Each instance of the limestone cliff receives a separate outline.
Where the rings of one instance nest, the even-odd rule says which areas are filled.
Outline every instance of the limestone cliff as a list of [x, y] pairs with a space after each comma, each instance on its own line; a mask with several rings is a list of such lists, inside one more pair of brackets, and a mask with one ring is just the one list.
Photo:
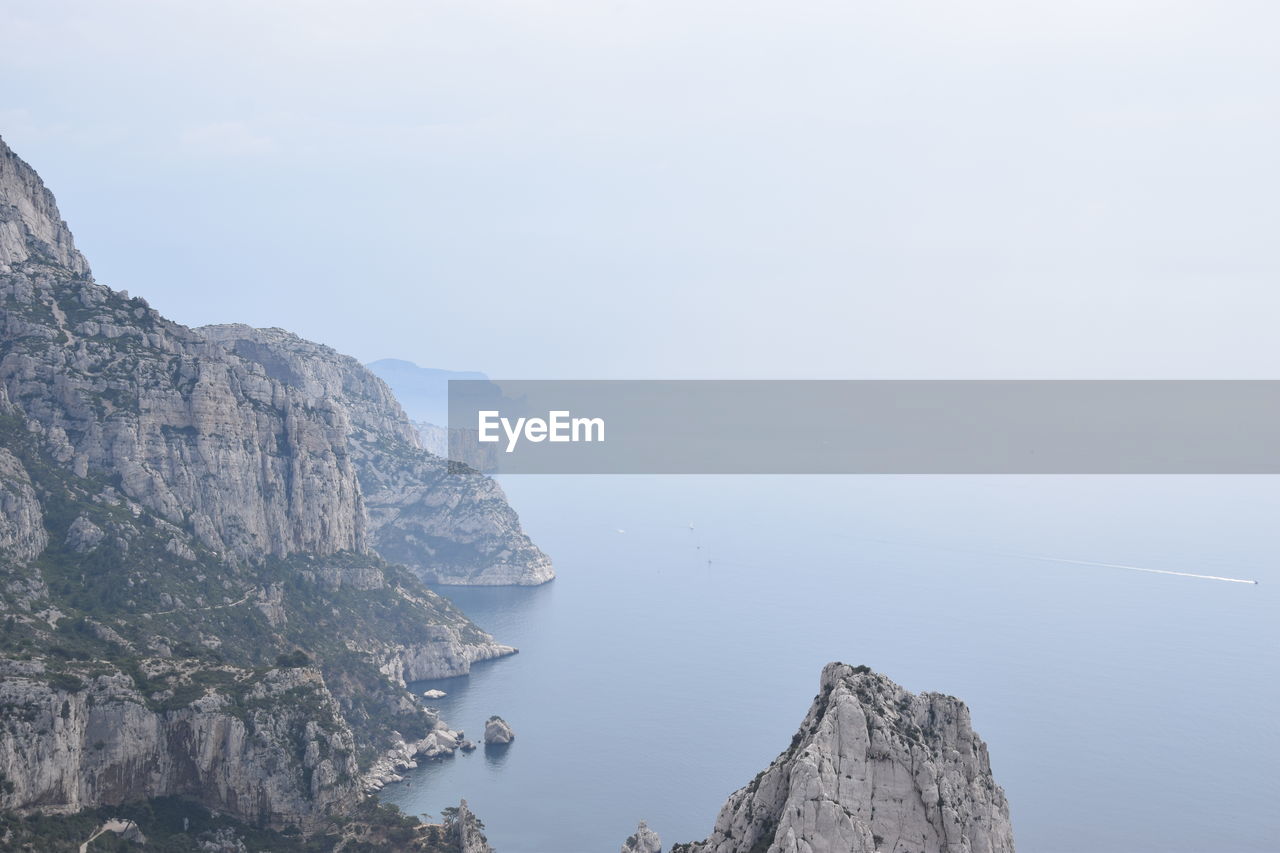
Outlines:
[[[339, 829], [361, 802], [365, 776], [384, 754], [408, 743], [441, 745], [443, 722], [403, 688], [404, 680], [464, 674], [474, 661], [515, 652], [479, 629], [411, 572], [378, 556], [367, 498], [387, 479], [432, 506], [433, 549], [455, 542], [470, 572], [522, 570], [517, 554], [542, 556], [520, 532], [509, 507], [496, 507], [487, 479], [435, 472], [414, 482], [417, 435], [380, 379], [326, 348], [271, 330], [252, 336], [190, 329], [169, 321], [138, 299], [95, 283], [39, 176], [0, 141], [0, 847], [20, 837], [45, 850], [77, 821], [115, 819], [97, 807], [138, 811], [172, 799], [243, 823], [208, 830], [275, 832], [258, 849], [293, 849], [291, 838]], [[392, 840], [418, 832], [374, 810], [365, 816]], [[68, 823], [48, 834], [14, 816], [62, 814]], [[392, 466], [388, 448], [408, 461], [403, 471]]]
[[[259, 366], [228, 354], [197, 333], [164, 319], [141, 301], [103, 287], [60, 267], [31, 262], [0, 268], [0, 380], [5, 399], [26, 419], [27, 428], [43, 437], [56, 461], [79, 476], [109, 478], [123, 495], [170, 523], [191, 530], [201, 544], [230, 559], [368, 550], [368, 534], [358, 477], [345, 446], [350, 414], [338, 405], [309, 405], [301, 391], [269, 378]], [[0, 163], [12, 163], [6, 151]]]
[[712, 834], [706, 841], [672, 847], [672, 853], [950, 853], [1012, 853], [1014, 847], [1007, 801], [992, 776], [986, 746], [971, 728], [968, 709], [959, 699], [934, 693], [916, 695], [864, 667], [832, 663], [823, 669], [820, 692], [788, 749], [749, 784], [732, 795], [721, 811]]
[[42, 261], [64, 269], [75, 275], [89, 275], [89, 265], [76, 249], [70, 230], [60, 216], [53, 196], [34, 171], [0, 140], [0, 273], [13, 265], [33, 261]]
[[47, 532], [44, 526], [42, 510], [28, 474], [20, 461], [9, 451], [0, 446], [0, 554], [6, 554], [9, 559], [15, 562], [28, 562], [40, 554], [47, 546]]
[[[309, 832], [354, 803], [363, 789], [357, 778], [387, 747], [433, 733], [441, 721], [403, 688], [403, 680], [464, 674], [473, 661], [510, 653], [405, 570], [353, 552], [323, 556], [299, 555], [248, 565], [223, 562], [192, 535], [122, 497], [113, 487], [69, 473], [55, 462], [41, 436], [11, 414], [0, 416], [7, 486], [6, 547], [0, 560], [0, 811], [60, 813], [143, 798], [182, 796], [250, 824]], [[26, 530], [41, 520], [39, 534]]]
[[189, 527], [206, 547], [235, 559], [372, 550], [411, 567], [426, 579], [448, 583], [537, 584], [553, 577], [549, 561], [520, 530], [518, 520], [494, 482], [476, 474], [450, 473], [445, 462], [422, 451], [416, 431], [383, 382], [354, 360], [280, 330], [225, 326], [193, 330], [164, 319], [144, 302], [93, 283], [53, 200], [33, 171], [0, 142], [0, 388], [48, 442], [60, 462], [79, 474], [113, 476], [126, 496], [175, 525]]
[[312, 669], [275, 669], [235, 682], [236, 671], [227, 669], [229, 690], [211, 692], [186, 704], [157, 701], [141, 692], [128, 674], [107, 671], [68, 685], [66, 679], [52, 681], [40, 662], [1, 662], [0, 704], [10, 710], [0, 721], [0, 771], [7, 783], [0, 805], [67, 813], [104, 802], [118, 803], [165, 795], [187, 795], [211, 807], [256, 824], [314, 830], [351, 799], [357, 766], [354, 738], [319, 673]]
[[409, 420], [385, 383], [354, 359], [280, 329], [261, 329], [237, 324], [201, 327], [198, 331], [234, 355], [260, 365], [267, 375], [298, 391], [306, 406], [334, 406], [346, 413], [348, 455], [357, 474], [367, 516], [367, 529], [372, 547], [386, 559], [403, 564], [431, 583], [471, 585], [538, 585], [555, 577], [550, 560], [530, 541], [497, 483], [481, 474], [454, 466], [423, 447], [417, 427]]

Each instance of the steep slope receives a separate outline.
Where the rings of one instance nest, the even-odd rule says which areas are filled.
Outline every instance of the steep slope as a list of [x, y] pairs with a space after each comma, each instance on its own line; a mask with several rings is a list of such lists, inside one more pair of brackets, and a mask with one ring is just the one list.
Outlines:
[[[170, 523], [189, 528], [204, 546], [234, 559], [305, 552], [321, 554], [368, 550], [362, 494], [344, 443], [350, 420], [341, 406], [307, 404], [298, 391], [267, 376], [258, 365], [233, 357], [191, 330], [162, 318], [141, 300], [108, 289], [69, 268], [33, 260], [15, 264], [0, 266], [0, 391], [45, 441], [57, 462], [80, 476], [110, 476], [124, 495]], [[7, 149], [0, 153], [1, 211], [16, 209], [9, 201], [17, 159]], [[53, 247], [31, 245], [31, 259], [53, 254]], [[1, 230], [13, 231], [12, 219]]]
[[119, 478], [122, 493], [174, 525], [188, 526], [206, 547], [239, 560], [256, 556], [376, 550], [441, 583], [536, 584], [553, 578], [550, 562], [527, 538], [497, 485], [482, 476], [449, 473], [446, 465], [422, 451], [416, 432], [383, 382], [354, 360], [281, 331], [229, 326], [193, 330], [164, 319], [144, 302], [93, 283], [52, 198], [31, 169], [5, 147], [0, 149], [0, 333], [4, 346], [0, 367], [0, 390], [40, 430], [60, 462], [82, 476], [104, 473]]
[[820, 691], [789, 748], [747, 786], [732, 794], [718, 816], [713, 834], [703, 842], [673, 846], [671, 853], [944, 853], [1012, 853], [1014, 847], [1007, 801], [992, 776], [986, 746], [971, 728], [967, 706], [953, 697], [930, 693], [915, 695], [866, 668], [833, 663], [823, 669]]
[[[357, 372], [334, 379], [329, 350], [304, 374], [285, 375], [260, 352], [245, 358], [212, 337], [164, 319], [141, 300], [94, 283], [50, 194], [33, 171], [0, 141], [0, 811], [3, 815], [70, 814], [82, 809], [175, 797], [267, 831], [322, 833], [341, 830], [361, 799], [368, 773], [385, 751], [424, 741], [445, 725], [404, 689], [403, 680], [463, 674], [477, 660], [510, 653], [404, 568], [384, 562], [374, 550], [362, 482], [366, 441], [414, 448], [415, 434], [379, 379]], [[11, 832], [50, 841], [27, 824], [4, 823], [0, 847]]]
[[243, 325], [204, 326], [198, 331], [240, 357], [260, 364], [269, 375], [300, 391], [308, 406], [339, 405], [347, 414], [350, 425], [347, 448], [358, 478], [367, 514], [369, 541], [381, 556], [411, 568], [430, 583], [474, 585], [537, 585], [555, 577], [550, 561], [521, 530], [519, 520], [494, 480], [441, 459], [423, 448], [417, 428], [410, 422], [384, 382], [355, 360], [280, 329], [258, 329]]

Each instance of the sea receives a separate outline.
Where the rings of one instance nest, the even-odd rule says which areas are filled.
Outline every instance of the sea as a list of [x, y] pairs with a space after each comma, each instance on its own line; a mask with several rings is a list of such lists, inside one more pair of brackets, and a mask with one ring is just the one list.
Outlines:
[[1008, 799], [1020, 853], [1237, 853], [1280, 850], [1280, 536], [1280, 479], [1268, 477], [525, 476], [500, 480], [528, 533], [552, 557], [559, 577], [535, 588], [441, 588], [471, 619], [520, 654], [477, 665], [469, 676], [411, 684], [412, 690], [442, 689], [448, 696], [432, 701], [451, 725], [479, 741], [487, 717], [500, 714], [517, 734], [511, 746], [425, 762], [381, 795], [408, 813], [433, 817], [465, 797], [498, 853], [613, 853], [643, 818], [669, 844], [705, 838], [725, 800], [787, 747], [817, 690], [820, 670], [829, 660], [868, 665], [914, 691], [941, 691], [964, 699]]

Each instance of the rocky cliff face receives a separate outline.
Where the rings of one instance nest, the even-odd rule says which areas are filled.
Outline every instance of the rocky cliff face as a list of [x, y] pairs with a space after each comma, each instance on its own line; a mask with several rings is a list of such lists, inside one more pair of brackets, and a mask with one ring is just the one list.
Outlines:
[[409, 455], [396, 446], [375, 448], [372, 465], [361, 469], [375, 549], [386, 559], [407, 565], [426, 581], [442, 584], [479, 586], [536, 585], [550, 581], [555, 577], [550, 559], [537, 548], [520, 529], [519, 521], [496, 481], [468, 470], [454, 471], [446, 461], [422, 452]]
[[125, 496], [174, 525], [190, 529], [203, 545], [234, 560], [302, 552], [322, 554], [368, 550], [368, 537], [357, 473], [345, 448], [350, 413], [335, 405], [308, 406], [302, 393], [267, 376], [258, 365], [228, 356], [216, 344], [159, 316], [144, 303], [52, 266], [28, 262], [0, 270], [0, 381], [7, 399], [45, 441], [56, 461], [78, 475], [109, 478]]
[[143, 694], [129, 675], [105, 672], [69, 689], [66, 680], [47, 682], [48, 671], [38, 662], [0, 662], [5, 674], [0, 683], [0, 704], [10, 711], [1, 719], [0, 772], [8, 783], [0, 797], [1, 807], [41, 807], [50, 812], [72, 812], [104, 802], [118, 803], [166, 795], [188, 795], [216, 809], [258, 824], [314, 830], [352, 798], [356, 766], [354, 737], [318, 672], [308, 669], [275, 669], [237, 684], [235, 690], [212, 692], [183, 706], [166, 707]]
[[986, 746], [971, 728], [967, 706], [955, 698], [933, 693], [915, 695], [866, 668], [833, 663], [823, 669], [820, 692], [789, 748], [749, 784], [728, 798], [707, 841], [672, 847], [672, 853], [992, 853], [1012, 853], [1014, 846], [1007, 802], [991, 773]]
[[89, 265], [76, 249], [70, 230], [60, 216], [53, 195], [43, 184], [36, 173], [0, 140], [0, 272], [15, 264], [38, 261], [54, 265], [76, 275], [89, 275]]
[[354, 360], [280, 330], [225, 326], [193, 330], [167, 320], [138, 300], [93, 283], [51, 196], [33, 171], [0, 142], [0, 383], [6, 396], [48, 441], [58, 460], [78, 474], [117, 477], [123, 494], [173, 524], [189, 527], [206, 547], [236, 559], [377, 549], [428, 579], [451, 583], [541, 583], [553, 577], [549, 561], [528, 539], [495, 483], [476, 474], [449, 473], [447, 464], [421, 450], [416, 432], [383, 382]]
[[441, 721], [402, 688], [403, 679], [462, 674], [473, 661], [515, 651], [497, 644], [407, 571], [362, 554], [300, 555], [248, 565], [223, 562], [188, 531], [168, 523], [96, 479], [79, 477], [57, 465], [41, 435], [11, 413], [0, 417], [6, 506], [5, 549], [0, 554], [0, 811], [67, 813], [101, 804], [178, 795], [254, 825], [311, 832], [354, 803], [362, 790], [356, 778], [387, 746], [432, 732]]
[[529, 540], [499, 486], [491, 478], [451, 465], [423, 447], [417, 427], [409, 420], [384, 382], [355, 360], [279, 329], [258, 329], [242, 325], [203, 326], [198, 331], [234, 355], [260, 365], [267, 375], [299, 391], [306, 405], [339, 407], [346, 413], [348, 455], [357, 474], [365, 508], [370, 545], [384, 558], [407, 566], [428, 582], [469, 585], [538, 585], [555, 577], [550, 560]]
[[43, 551], [48, 543], [47, 532], [44, 527], [42, 510], [27, 472], [18, 459], [6, 449], [0, 447], [0, 551], [12, 561], [22, 563], [31, 561]]
[[383, 515], [395, 499], [383, 495], [384, 481], [413, 496], [399, 509], [423, 515], [431, 551], [416, 552], [419, 569], [453, 546], [453, 566], [478, 575], [493, 567], [517, 577], [540, 556], [485, 478], [434, 470], [386, 386], [350, 359], [277, 330], [189, 329], [162, 318], [142, 301], [94, 283], [50, 195], [33, 171], [0, 141], [0, 839], [35, 829], [8, 821], [12, 813], [68, 814], [103, 804], [176, 797], [258, 827], [316, 831], [335, 814], [350, 812], [362, 795], [361, 778], [386, 751], [430, 740], [443, 723], [403, 688], [404, 680], [464, 674], [474, 661], [510, 653], [404, 568], [385, 562], [375, 550]]

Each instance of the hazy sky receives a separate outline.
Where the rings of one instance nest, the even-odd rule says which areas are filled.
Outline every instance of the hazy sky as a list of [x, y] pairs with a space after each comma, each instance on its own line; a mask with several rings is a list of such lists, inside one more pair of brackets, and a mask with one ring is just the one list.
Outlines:
[[234, 321], [283, 326], [367, 360], [388, 356], [508, 377], [1280, 377], [1280, 157], [1280, 5], [1273, 2], [678, 2], [54, 2], [0, 2], [0, 134], [46, 178], [101, 282], [130, 291], [185, 324]]

